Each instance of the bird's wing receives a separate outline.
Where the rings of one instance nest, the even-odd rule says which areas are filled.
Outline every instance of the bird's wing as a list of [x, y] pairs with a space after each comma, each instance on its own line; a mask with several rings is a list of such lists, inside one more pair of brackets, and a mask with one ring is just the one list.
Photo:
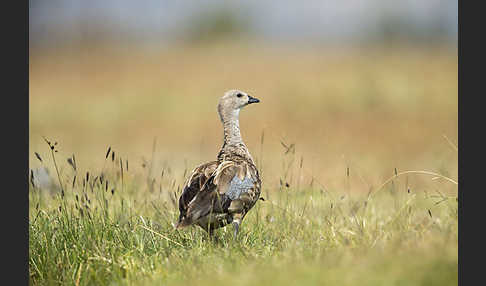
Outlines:
[[179, 207], [180, 215], [178, 224], [180, 225], [181, 219], [185, 217], [190, 203], [196, 196], [201, 190], [203, 185], [205, 185], [208, 180], [212, 175], [216, 169], [218, 165], [218, 161], [210, 161], [212, 162], [205, 163], [198, 166], [192, 171], [184, 186], [182, 193], [179, 199]]
[[220, 163], [211, 175], [204, 183], [200, 185], [200, 189], [189, 203], [185, 215], [183, 226], [194, 222], [210, 213], [241, 213], [244, 215], [254, 204], [258, 199], [260, 192], [260, 181], [256, 167], [252, 164], [246, 161], [238, 161], [228, 160]]
[[257, 169], [253, 164], [247, 161], [225, 161], [219, 165], [215, 172], [215, 176], [213, 182], [217, 187], [217, 193], [221, 196], [223, 205], [223, 211], [230, 213], [248, 211], [258, 199], [260, 194], [260, 181]]

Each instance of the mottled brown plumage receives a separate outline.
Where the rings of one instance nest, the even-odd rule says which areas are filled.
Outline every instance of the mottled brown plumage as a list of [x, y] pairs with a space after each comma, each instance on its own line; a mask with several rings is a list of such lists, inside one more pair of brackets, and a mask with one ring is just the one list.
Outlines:
[[235, 227], [234, 236], [236, 237], [240, 225], [243, 219], [259, 198], [260, 194], [261, 184], [259, 173], [249, 152], [242, 140], [239, 128], [239, 110], [249, 104], [259, 102], [259, 100], [237, 90], [230, 90], [219, 100], [218, 111], [224, 129], [224, 142], [216, 160], [199, 165], [191, 173], [185, 185], [179, 200], [179, 206], [180, 216], [176, 227], [179, 228], [195, 224], [212, 234], [213, 230], [231, 223]]

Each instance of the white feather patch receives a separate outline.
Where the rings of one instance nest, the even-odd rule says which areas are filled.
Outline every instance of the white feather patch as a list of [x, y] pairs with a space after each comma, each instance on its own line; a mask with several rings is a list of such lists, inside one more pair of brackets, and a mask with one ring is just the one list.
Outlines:
[[247, 192], [248, 190], [254, 186], [254, 182], [250, 177], [246, 177], [242, 180], [239, 179], [237, 175], [235, 175], [230, 183], [230, 185], [228, 189], [225, 194], [232, 200], [238, 199], [240, 197], [241, 193]]

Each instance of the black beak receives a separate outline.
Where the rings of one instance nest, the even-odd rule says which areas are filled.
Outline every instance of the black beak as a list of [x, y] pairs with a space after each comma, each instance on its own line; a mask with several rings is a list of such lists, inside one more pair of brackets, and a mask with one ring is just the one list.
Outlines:
[[260, 100], [256, 98], [252, 97], [248, 95], [248, 104], [256, 103], [260, 102]]

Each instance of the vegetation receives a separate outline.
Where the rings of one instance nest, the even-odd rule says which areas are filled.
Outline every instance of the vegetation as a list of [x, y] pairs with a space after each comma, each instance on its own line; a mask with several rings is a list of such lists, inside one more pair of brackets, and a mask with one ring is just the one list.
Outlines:
[[[31, 285], [269, 285], [458, 285], [457, 139], [457, 55], [447, 50], [382, 49], [370, 48], [360, 52], [319, 49], [288, 50], [225, 44], [155, 51], [82, 49], [51, 54], [33, 54], [30, 63], [30, 115], [29, 272]], [[241, 132], [262, 173], [262, 198], [244, 220], [237, 241], [233, 240], [231, 227], [216, 231], [216, 241], [209, 240], [205, 232], [196, 227], [176, 231], [173, 226], [178, 214], [176, 204], [183, 182], [196, 163], [214, 159], [222, 141], [222, 134], [216, 112], [217, 99], [228, 88], [237, 88], [259, 97], [261, 104], [241, 114]], [[38, 175], [42, 167], [48, 170], [50, 181], [47, 185]]]

